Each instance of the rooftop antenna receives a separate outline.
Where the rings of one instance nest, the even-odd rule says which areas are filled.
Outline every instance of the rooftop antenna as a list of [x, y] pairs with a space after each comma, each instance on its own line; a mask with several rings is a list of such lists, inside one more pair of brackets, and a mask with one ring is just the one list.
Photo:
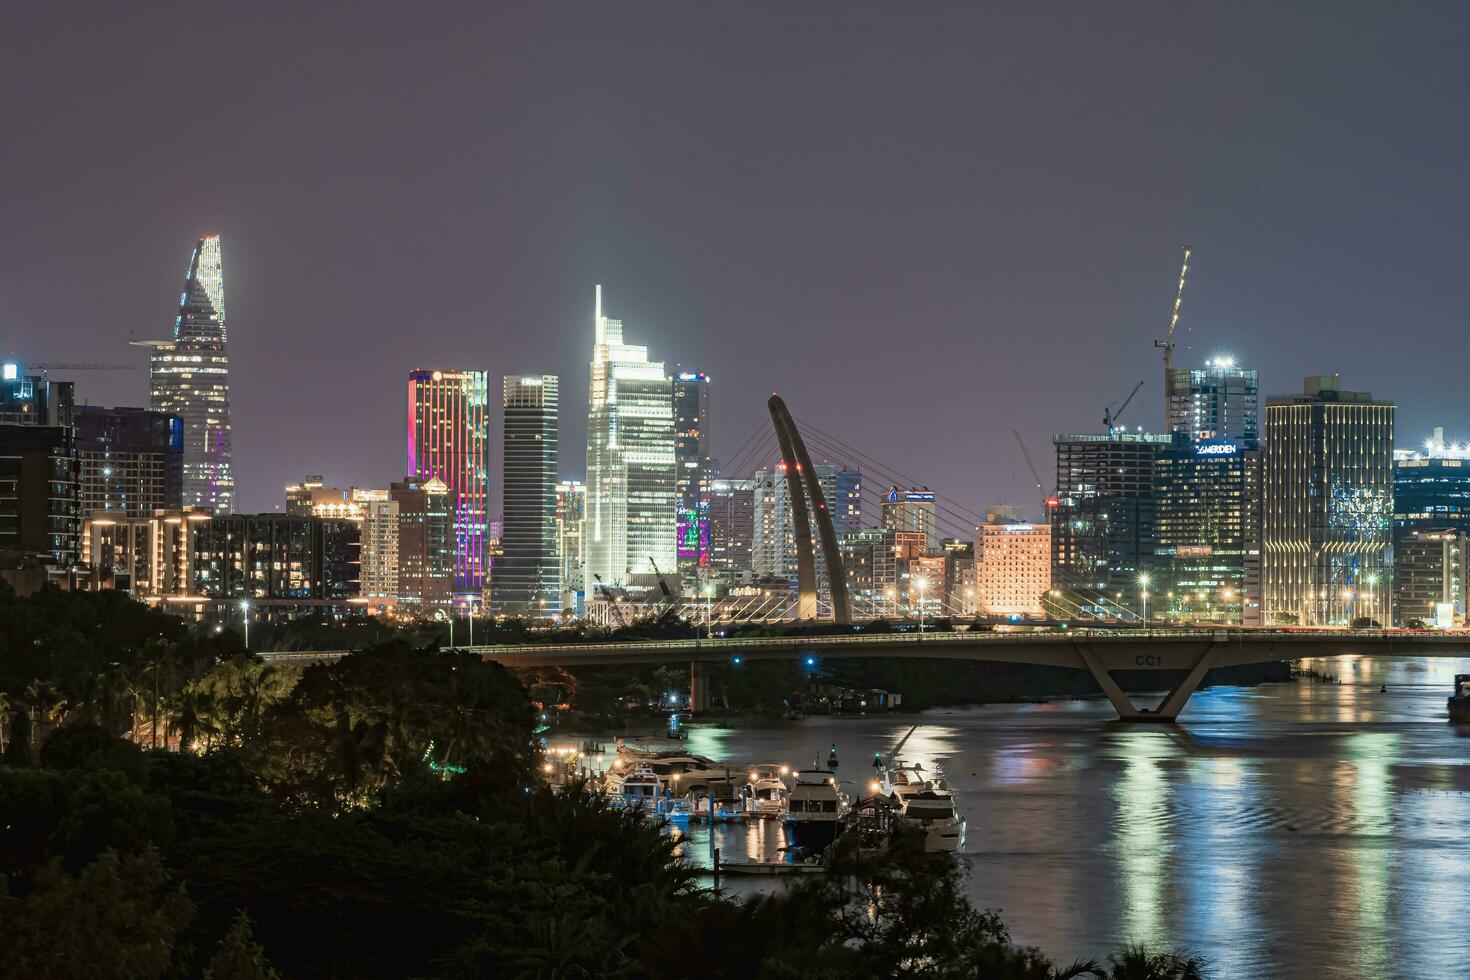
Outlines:
[[1183, 253], [1183, 260], [1180, 271], [1175, 299], [1166, 337], [1164, 341], [1154, 340], [1154, 346], [1163, 350], [1164, 383], [1165, 403], [1164, 432], [1168, 433], [1171, 427], [1170, 410], [1170, 400], [1173, 394], [1172, 377], [1172, 357], [1175, 347], [1173, 338], [1179, 320], [1183, 293], [1191, 250], [1186, 246]]

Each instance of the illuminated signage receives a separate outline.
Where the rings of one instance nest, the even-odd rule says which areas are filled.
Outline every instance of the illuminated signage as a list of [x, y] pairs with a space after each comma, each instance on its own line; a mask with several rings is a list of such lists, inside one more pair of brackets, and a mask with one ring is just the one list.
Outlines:
[[18, 365], [13, 362], [6, 362], [3, 366], [3, 380], [16, 380], [18, 376]]
[[1196, 446], [1195, 451], [1197, 456], [1232, 456], [1239, 453], [1239, 446], [1231, 442], [1214, 442], [1212, 443], [1203, 443]]

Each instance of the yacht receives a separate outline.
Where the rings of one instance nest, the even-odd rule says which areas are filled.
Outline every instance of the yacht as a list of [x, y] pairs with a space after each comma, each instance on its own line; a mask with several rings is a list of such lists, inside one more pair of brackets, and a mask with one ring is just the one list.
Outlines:
[[786, 814], [789, 791], [782, 777], [786, 767], [768, 766], [756, 766], [750, 773], [750, 779], [741, 792], [745, 799], [747, 812], [752, 816], [779, 818]]
[[676, 794], [699, 793], [706, 791], [713, 785], [730, 779], [732, 772], [730, 767], [705, 757], [688, 753], [681, 749], [658, 748], [654, 746], [618, 744], [617, 759], [624, 767], [645, 766], [670, 786]]
[[606, 773], [602, 786], [604, 794], [614, 804], [628, 808], [655, 811], [663, 794], [662, 780], [648, 767], [641, 765], [630, 766], [616, 762], [613, 768]]
[[884, 770], [882, 782], [882, 792], [902, 803], [908, 797], [932, 788], [929, 780], [925, 774], [922, 764], [895, 761]]
[[787, 810], [783, 818], [785, 834], [789, 846], [807, 857], [820, 854], [836, 837], [849, 806], [848, 798], [838, 788], [836, 777], [830, 770], [814, 769], [797, 772], [787, 800]]
[[966, 826], [965, 818], [958, 813], [952, 793], [945, 788], [942, 782], [934, 781], [920, 791], [900, 797], [901, 809], [897, 819], [898, 823], [924, 834], [924, 849], [928, 852], [955, 852], [964, 845]]

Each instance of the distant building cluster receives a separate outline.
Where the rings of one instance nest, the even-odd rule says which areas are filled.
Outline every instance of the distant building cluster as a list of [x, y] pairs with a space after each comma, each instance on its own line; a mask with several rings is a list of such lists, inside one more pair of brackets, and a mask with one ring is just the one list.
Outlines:
[[[407, 371], [403, 467], [375, 487], [341, 487], [316, 474], [286, 488], [282, 508], [263, 514], [236, 513], [223, 255], [219, 236], [207, 236], [194, 247], [170, 338], [151, 342], [148, 407], [77, 407], [72, 381], [53, 380], [43, 366], [6, 363], [0, 376], [0, 573], [22, 590], [50, 581], [74, 588], [117, 587], [190, 616], [218, 616], [253, 607], [258, 615], [494, 615], [546, 621], [579, 616], [612, 626], [678, 603], [759, 617], [789, 615], [818, 522], [793, 511], [793, 474], [755, 454], [725, 473], [711, 446], [712, 380], [703, 370], [667, 369], [604, 312], [601, 286], [594, 299], [583, 479], [562, 479], [559, 429], [564, 393], [556, 375], [492, 375], [466, 364]], [[1023, 520], [1014, 507], [993, 506], [980, 519], [928, 487], [865, 477], [856, 451], [810, 465], [837, 542], [849, 599], [858, 617], [1180, 621], [1253, 625], [1456, 624], [1464, 622], [1470, 543], [1470, 446], [1447, 443], [1438, 429], [1420, 450], [1395, 450], [1394, 405], [1341, 387], [1336, 375], [1307, 378], [1300, 394], [1259, 399], [1257, 372], [1219, 357], [1202, 367], [1165, 369], [1165, 433], [1126, 431], [1109, 411], [1104, 432], [1055, 436], [1055, 482], [1039, 521]], [[821, 603], [830, 600], [829, 566], [819, 560], [812, 569]], [[491, 486], [489, 461], [499, 451], [501, 485]], [[491, 432], [497, 390], [502, 430]]]

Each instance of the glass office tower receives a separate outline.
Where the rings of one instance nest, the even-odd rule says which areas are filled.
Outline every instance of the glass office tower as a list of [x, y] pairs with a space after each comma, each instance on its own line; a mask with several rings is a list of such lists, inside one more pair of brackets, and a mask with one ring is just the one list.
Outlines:
[[558, 377], [547, 375], [503, 378], [504, 437], [502, 554], [494, 560], [491, 577], [493, 611], [498, 615], [544, 617], [557, 615], [561, 605], [560, 572], [557, 553]]
[[434, 477], [443, 482], [454, 500], [454, 591], [477, 599], [485, 584], [486, 548], [488, 533], [487, 497], [488, 423], [488, 374], [482, 371], [414, 370], [408, 376], [407, 475], [423, 481]]
[[229, 365], [220, 235], [210, 235], [198, 241], [191, 258], [171, 340], [141, 342], [150, 349], [150, 408], [182, 420], [183, 446], [182, 501], [185, 507], [207, 508], [223, 515], [232, 512], [234, 487], [231, 439]]
[[1340, 390], [1338, 375], [1305, 378], [1303, 394], [1272, 398], [1267, 403], [1263, 479], [1263, 609], [1267, 624], [1348, 625], [1359, 619], [1390, 623], [1390, 543], [1393, 506], [1393, 452], [1395, 405], [1374, 401], [1369, 393]]
[[601, 286], [596, 287], [595, 343], [590, 372], [587, 445], [587, 477], [584, 587], [590, 591], [601, 585], [657, 590], [657, 570], [668, 576], [675, 575], [677, 514], [675, 450], [671, 382], [660, 362], [649, 362], [646, 346], [624, 344], [622, 322], [602, 314]]

